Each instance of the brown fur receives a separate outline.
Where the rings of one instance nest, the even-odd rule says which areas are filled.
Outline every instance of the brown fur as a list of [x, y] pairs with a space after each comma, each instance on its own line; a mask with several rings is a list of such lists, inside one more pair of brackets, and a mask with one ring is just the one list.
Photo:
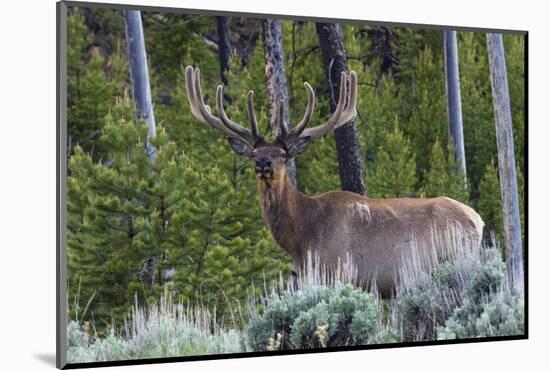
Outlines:
[[[415, 256], [420, 255], [420, 264], [429, 265], [461, 252], [468, 244], [480, 244], [483, 222], [477, 213], [468, 206], [445, 197], [429, 199], [398, 199], [376, 200], [348, 192], [330, 192], [315, 196], [308, 196], [299, 192], [288, 179], [286, 164], [289, 158], [301, 154], [312, 141], [349, 122], [356, 115], [357, 91], [357, 76], [352, 70], [347, 78], [343, 73], [340, 79], [340, 91], [338, 104], [330, 119], [319, 126], [307, 128], [312, 116], [315, 99], [314, 91], [309, 84], [304, 83], [308, 94], [308, 102], [303, 120], [290, 130], [284, 121], [284, 114], [279, 114], [277, 140], [273, 143], [268, 143], [259, 135], [258, 124], [253, 113], [252, 90], [247, 97], [250, 131], [227, 118], [223, 106], [223, 84], [218, 87], [216, 97], [216, 107], [219, 117], [213, 115], [209, 107], [205, 105], [200, 86], [200, 71], [188, 65], [185, 70], [186, 90], [192, 113], [198, 120], [225, 133], [231, 146], [238, 154], [265, 162], [257, 164], [257, 173], [263, 217], [274, 238], [292, 257], [298, 267], [303, 266], [309, 250], [318, 254], [321, 263], [331, 266], [341, 261], [348, 261], [348, 255], [357, 267], [359, 279], [365, 284], [373, 279], [382, 293], [387, 295], [391, 292], [404, 260], [416, 261]], [[448, 240], [449, 232], [459, 236], [464, 241]], [[281, 101], [278, 109], [285, 107]]]
[[[270, 179], [259, 177], [258, 182], [262, 212], [267, 225], [277, 243], [288, 252], [298, 267], [304, 265], [308, 250], [318, 253], [321, 262], [330, 266], [344, 260], [349, 253], [357, 267], [359, 279], [366, 284], [374, 280], [382, 295], [389, 296], [393, 290], [397, 273], [404, 258], [408, 258], [412, 252], [413, 238], [416, 238], [418, 248], [427, 248], [432, 244], [436, 249], [444, 248], [448, 243], [432, 243], [433, 233], [444, 233], [450, 228], [460, 229], [460, 235], [476, 243], [480, 243], [483, 223], [478, 214], [470, 207], [446, 197], [431, 198], [371, 199], [354, 193], [342, 191], [326, 193], [314, 196], [309, 196], [299, 192], [289, 180], [283, 160], [275, 156], [273, 148], [258, 148], [254, 154], [268, 155], [274, 164], [274, 173]], [[445, 256], [444, 251], [438, 250], [438, 256]]]

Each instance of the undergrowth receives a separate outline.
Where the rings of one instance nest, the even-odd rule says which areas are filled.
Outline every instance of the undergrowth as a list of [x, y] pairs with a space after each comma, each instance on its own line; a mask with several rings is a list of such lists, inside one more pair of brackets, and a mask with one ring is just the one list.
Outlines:
[[440, 263], [427, 270], [406, 263], [400, 272], [394, 297], [382, 300], [374, 289], [366, 290], [356, 285], [357, 274], [351, 261], [345, 261], [334, 270], [326, 270], [319, 263], [318, 257], [311, 256], [296, 278], [288, 280], [281, 279], [279, 283], [266, 288], [262, 300], [249, 300], [248, 306], [242, 309], [237, 307], [232, 311], [249, 313], [246, 318], [224, 325], [206, 307], [190, 307], [181, 303], [174, 303], [170, 295], [161, 296], [160, 303], [141, 306], [136, 302], [125, 323], [115, 329], [114, 325], [107, 336], [99, 337], [93, 333], [89, 323], [72, 320], [67, 325], [68, 363], [105, 361], [259, 351], [274, 351], [303, 348], [318, 348], [418, 341], [524, 334], [524, 302], [522, 288], [511, 285], [507, 278], [506, 266], [497, 248], [480, 248], [460, 255], [451, 262]]

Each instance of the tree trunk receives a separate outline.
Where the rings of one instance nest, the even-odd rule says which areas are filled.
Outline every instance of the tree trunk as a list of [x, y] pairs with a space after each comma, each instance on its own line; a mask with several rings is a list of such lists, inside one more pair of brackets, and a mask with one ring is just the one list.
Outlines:
[[[229, 36], [229, 24], [230, 18], [223, 16], [216, 16], [217, 24], [218, 46], [218, 53], [220, 65], [220, 75], [222, 83], [227, 86], [228, 82], [227, 78], [224, 74], [230, 70], [231, 46]], [[228, 104], [232, 104], [232, 99], [224, 92], [224, 99]]]
[[[156, 157], [156, 149], [148, 140], [156, 136], [156, 128], [151, 94], [143, 29], [141, 15], [141, 11], [129, 10], [125, 10], [124, 15], [126, 40], [128, 48], [128, 56], [133, 98], [136, 108], [136, 114], [138, 119], [142, 119], [146, 122], [147, 128], [147, 139], [145, 143], [145, 149], [150, 162], [154, 162]], [[141, 277], [151, 289], [154, 285], [157, 260], [157, 256], [149, 256], [146, 261]]]
[[[342, 190], [354, 192], [362, 195], [366, 195], [366, 190], [364, 181], [363, 162], [360, 151], [357, 129], [354, 120], [335, 130], [336, 145], [339, 167], [339, 172]], [[347, 59], [342, 31], [339, 24], [321, 23], [316, 23], [316, 27], [320, 42], [327, 79], [329, 86], [331, 111], [335, 110], [339, 96], [340, 73], [348, 70], [347, 63]]]
[[444, 43], [445, 84], [446, 89], [448, 120], [448, 127], [449, 139], [452, 143], [454, 148], [454, 158], [458, 165], [457, 172], [464, 177], [464, 184], [466, 187], [467, 181], [466, 163], [464, 146], [460, 88], [458, 56], [456, 31], [445, 31], [443, 37]]
[[[138, 119], [143, 119], [146, 123], [148, 129], [147, 138], [152, 138], [156, 136], [156, 128], [150, 87], [147, 63], [147, 59], [141, 15], [141, 11], [127, 10], [124, 14], [126, 39], [128, 48], [128, 57], [130, 68], [130, 73], [132, 88], [133, 99], [136, 107], [136, 114]], [[153, 161], [156, 156], [155, 148], [147, 141], [145, 145], [149, 159]]]
[[[396, 55], [396, 49], [395, 45], [396, 41], [396, 37], [390, 28], [384, 26], [378, 27], [368, 28], [366, 32], [370, 37], [374, 45], [373, 45], [375, 53], [377, 54], [381, 61], [380, 68], [381, 74], [394, 73], [398, 65], [398, 61]], [[366, 59], [363, 63], [366, 68]]]
[[521, 231], [514, 148], [509, 92], [502, 34], [487, 33], [487, 40], [495, 116], [500, 182], [503, 212], [505, 253], [509, 272], [513, 281], [520, 287], [524, 280], [523, 263], [523, 255]]
[[[278, 101], [284, 100], [284, 109], [285, 119], [290, 129], [291, 123], [289, 112], [289, 101], [286, 76], [285, 77], [284, 55], [284, 51], [282, 43], [282, 34], [279, 20], [263, 19], [261, 23], [262, 25], [262, 37], [265, 57], [268, 97], [271, 115], [270, 126], [273, 132], [277, 134], [281, 131], [277, 125], [278, 119]], [[294, 160], [288, 161], [288, 169], [290, 177], [293, 183], [296, 184], [296, 170]]]

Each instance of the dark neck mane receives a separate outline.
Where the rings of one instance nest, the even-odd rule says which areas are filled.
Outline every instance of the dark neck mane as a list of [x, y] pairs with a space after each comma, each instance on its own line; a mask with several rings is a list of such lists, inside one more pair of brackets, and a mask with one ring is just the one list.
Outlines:
[[300, 220], [299, 214], [305, 195], [298, 191], [286, 175], [283, 180], [276, 185], [270, 185], [260, 180], [259, 186], [260, 202], [264, 219], [276, 242], [288, 252], [293, 257], [297, 257], [298, 250], [294, 243], [296, 239], [297, 233], [301, 232], [302, 224], [303, 220]]

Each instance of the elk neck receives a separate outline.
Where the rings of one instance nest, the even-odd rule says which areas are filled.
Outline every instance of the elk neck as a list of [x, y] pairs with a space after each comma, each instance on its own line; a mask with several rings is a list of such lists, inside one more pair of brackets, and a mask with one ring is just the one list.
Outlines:
[[260, 203], [264, 219], [276, 242], [286, 250], [292, 257], [296, 258], [300, 257], [298, 238], [304, 227], [303, 222], [304, 218], [300, 216], [303, 210], [302, 209], [307, 201], [307, 197], [299, 191], [291, 181], [285, 172], [281, 179], [267, 182], [263, 180], [258, 180]]

